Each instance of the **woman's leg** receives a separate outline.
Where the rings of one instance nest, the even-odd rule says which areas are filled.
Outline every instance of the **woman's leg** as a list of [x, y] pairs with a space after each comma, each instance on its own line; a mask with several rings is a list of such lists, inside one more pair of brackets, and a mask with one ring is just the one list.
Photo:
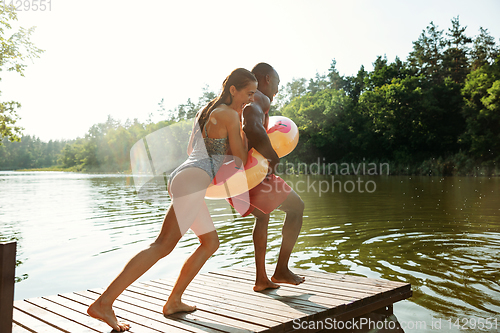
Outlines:
[[129, 325], [118, 322], [112, 309], [112, 305], [115, 299], [132, 283], [141, 276], [159, 260], [169, 254], [173, 249], [182, 236], [187, 230], [195, 219], [198, 214], [199, 209], [202, 205], [205, 192], [210, 180], [209, 176], [203, 170], [196, 168], [188, 168], [178, 173], [172, 181], [171, 190], [173, 195], [172, 203], [168, 210], [163, 222], [162, 228], [158, 237], [148, 248], [140, 252], [129, 261], [123, 270], [108, 287], [105, 291], [89, 308], [87, 312], [93, 317], [104, 321], [115, 330], [120, 331], [127, 330]]
[[199, 246], [184, 263], [179, 276], [163, 309], [163, 313], [166, 315], [181, 311], [193, 311], [197, 307], [187, 305], [181, 301], [181, 296], [189, 284], [194, 278], [205, 263], [210, 257], [219, 247], [219, 239], [205, 202], [203, 204], [196, 219], [192, 224], [191, 228], [198, 237], [200, 244]]

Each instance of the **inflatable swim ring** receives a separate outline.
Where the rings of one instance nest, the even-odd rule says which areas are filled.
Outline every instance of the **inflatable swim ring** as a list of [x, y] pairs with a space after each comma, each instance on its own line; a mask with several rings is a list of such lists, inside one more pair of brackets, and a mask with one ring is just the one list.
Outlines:
[[[256, 186], [263, 181], [268, 171], [268, 160], [253, 148], [249, 150], [247, 160], [244, 169], [238, 168], [233, 160], [226, 162], [221, 166], [214, 179], [207, 189], [205, 197], [209, 199], [220, 199], [232, 197], [243, 193]], [[267, 132], [274, 150], [280, 158], [287, 155], [296, 147], [299, 138], [298, 129], [295, 123], [288, 118], [281, 116], [271, 116], [269, 120]]]
[[248, 153], [247, 160], [244, 169], [238, 168], [233, 160], [223, 163], [206, 192], [205, 197], [211, 199], [227, 198], [241, 194], [258, 185], [265, 177], [268, 171], [268, 161], [262, 155], [252, 148]]

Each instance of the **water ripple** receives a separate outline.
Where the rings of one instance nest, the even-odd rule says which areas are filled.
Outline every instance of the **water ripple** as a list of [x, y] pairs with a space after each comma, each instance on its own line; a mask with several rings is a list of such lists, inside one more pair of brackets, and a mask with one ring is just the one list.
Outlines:
[[[413, 295], [409, 302], [417, 305], [419, 316], [431, 315], [444, 318], [470, 316], [482, 317], [497, 316], [500, 311], [500, 242], [499, 179], [478, 178], [376, 177], [377, 191], [373, 193], [322, 193], [299, 193], [306, 204], [303, 227], [290, 261], [294, 266], [412, 283]], [[18, 239], [18, 277], [29, 277], [16, 286], [16, 299], [105, 286], [121, 269], [128, 258], [154, 240], [160, 230], [164, 215], [170, 202], [167, 193], [159, 193], [156, 201], [144, 201], [137, 198], [131, 178], [123, 175], [90, 175], [67, 173], [0, 173], [0, 223], [2, 240]], [[224, 200], [206, 200], [222, 244], [203, 269], [210, 270], [253, 264], [252, 217], [240, 217]], [[189, 231], [181, 240], [173, 255], [157, 265], [144, 278], [175, 276], [184, 260], [199, 244], [195, 235]], [[276, 263], [281, 245], [281, 230], [285, 216], [282, 211], [272, 212], [269, 224], [267, 262]], [[289, 176], [290, 183], [304, 178]], [[402, 317], [411, 318], [412, 314], [403, 312]]]

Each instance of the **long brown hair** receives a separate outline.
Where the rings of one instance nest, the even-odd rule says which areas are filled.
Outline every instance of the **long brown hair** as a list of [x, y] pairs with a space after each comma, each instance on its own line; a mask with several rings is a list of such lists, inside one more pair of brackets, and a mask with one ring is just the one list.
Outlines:
[[229, 99], [229, 104], [233, 103], [232, 102], [232, 97], [230, 91], [230, 87], [233, 86], [238, 90], [245, 88], [250, 82], [257, 82], [255, 75], [249, 71], [243, 68], [237, 68], [231, 72], [231, 74], [226, 77], [222, 85], [222, 90], [220, 94], [206, 105], [197, 115], [197, 120], [199, 125], [200, 131], [208, 120], [211, 113], [215, 108], [222, 104]]

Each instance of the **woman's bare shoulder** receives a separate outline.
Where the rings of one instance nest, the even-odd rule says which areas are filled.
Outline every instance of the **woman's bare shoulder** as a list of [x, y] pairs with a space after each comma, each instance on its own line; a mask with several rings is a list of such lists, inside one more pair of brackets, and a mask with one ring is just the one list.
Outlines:
[[212, 115], [214, 113], [223, 113], [231, 111], [235, 111], [227, 105], [226, 104], [222, 104], [218, 106], [212, 111]]
[[233, 109], [225, 104], [221, 104], [223, 105], [220, 105], [212, 111], [212, 116], [214, 116], [219, 119], [220, 118], [221, 120], [228, 119], [233, 119], [234, 117], [238, 118], [238, 112]]

